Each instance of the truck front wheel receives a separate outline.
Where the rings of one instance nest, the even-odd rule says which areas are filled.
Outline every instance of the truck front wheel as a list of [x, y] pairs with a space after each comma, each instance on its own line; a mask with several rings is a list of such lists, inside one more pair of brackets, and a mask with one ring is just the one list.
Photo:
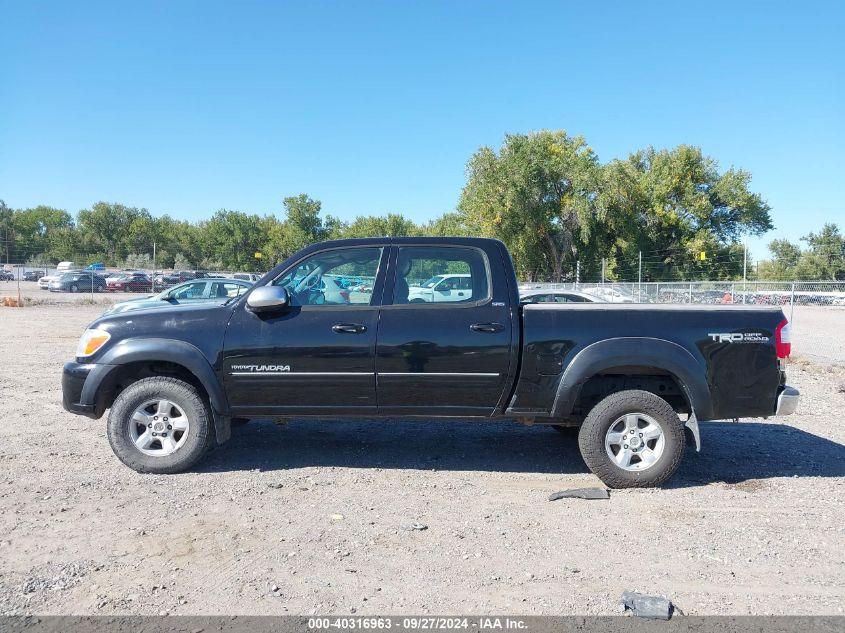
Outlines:
[[649, 392], [638, 390], [628, 390], [609, 395], [598, 403], [585, 418], [578, 435], [581, 454], [590, 470], [611, 488], [652, 487], [662, 485], [676, 472], [684, 453], [685, 439], [683, 424], [669, 404], [661, 398]]
[[184, 381], [169, 377], [148, 377], [133, 383], [121, 392], [112, 405], [107, 424], [109, 442], [115, 455], [126, 465], [139, 472], [148, 473], [167, 474], [185, 471], [198, 462], [210, 447], [214, 439], [212, 418], [208, 407], [196, 388]]

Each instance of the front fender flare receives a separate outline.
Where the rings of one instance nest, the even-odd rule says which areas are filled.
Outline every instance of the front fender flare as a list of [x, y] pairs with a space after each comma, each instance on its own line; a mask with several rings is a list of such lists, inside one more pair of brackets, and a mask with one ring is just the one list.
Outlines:
[[110, 370], [102, 373], [97, 381], [87, 381], [83, 387], [82, 400], [86, 402], [96, 402], [96, 392], [110, 373], [127, 364], [144, 361], [153, 361], [168, 362], [183, 366], [200, 382], [208, 395], [213, 414], [218, 444], [225, 441], [230, 437], [229, 411], [228, 402], [220, 381], [211, 365], [199, 349], [188, 342], [161, 338], [135, 338], [122, 340], [108, 350], [96, 361], [98, 365], [109, 366]]
[[615, 367], [638, 365], [653, 367], [671, 374], [678, 382], [698, 420], [711, 418], [712, 404], [705, 369], [688, 350], [677, 344], [667, 340], [647, 337], [619, 337], [596, 342], [579, 351], [568, 365], [559, 383], [552, 410], [552, 418], [562, 418], [570, 415], [579, 396], [582, 385], [593, 376], [605, 370]]

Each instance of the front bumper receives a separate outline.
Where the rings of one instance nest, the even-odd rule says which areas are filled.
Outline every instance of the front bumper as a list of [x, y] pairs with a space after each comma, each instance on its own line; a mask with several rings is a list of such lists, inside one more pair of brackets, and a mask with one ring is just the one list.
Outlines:
[[796, 411], [800, 398], [800, 392], [795, 388], [788, 386], [784, 386], [777, 399], [775, 415], [780, 416], [791, 415]]
[[90, 398], [85, 389], [85, 384], [90, 375], [98, 370], [103, 365], [91, 364], [81, 364], [74, 362], [68, 362], [63, 366], [62, 387], [62, 400], [63, 408], [69, 412], [93, 418], [99, 417], [95, 411], [95, 402], [85, 402]]

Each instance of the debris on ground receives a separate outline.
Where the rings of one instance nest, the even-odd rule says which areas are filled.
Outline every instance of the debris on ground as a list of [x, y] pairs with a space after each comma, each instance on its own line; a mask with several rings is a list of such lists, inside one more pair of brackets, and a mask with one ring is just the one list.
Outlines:
[[577, 489], [571, 489], [559, 491], [554, 493], [549, 496], [549, 501], [552, 501], [565, 498], [575, 498], [592, 500], [597, 499], [609, 499], [609, 490], [602, 488], [581, 488]]
[[428, 528], [428, 526], [424, 524], [420, 523], [415, 523], [412, 525], [412, 529], [415, 530], [421, 531], [429, 529]]
[[649, 596], [630, 591], [625, 591], [622, 595], [622, 603], [625, 609], [631, 611], [634, 616], [645, 618], [669, 620], [675, 608], [667, 598], [661, 597]]

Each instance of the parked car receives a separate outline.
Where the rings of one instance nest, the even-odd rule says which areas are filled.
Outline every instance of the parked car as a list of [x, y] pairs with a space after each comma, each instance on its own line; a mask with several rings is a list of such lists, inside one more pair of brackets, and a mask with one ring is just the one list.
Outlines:
[[0, 269], [0, 281], [11, 281], [15, 279], [15, 276], [13, 272]]
[[533, 303], [603, 303], [607, 301], [594, 295], [575, 291], [555, 290], [533, 290], [520, 293], [520, 304]]
[[33, 270], [27, 271], [23, 274], [23, 281], [36, 281], [45, 275], [45, 271]]
[[[107, 434], [114, 453], [127, 466], [141, 472], [176, 473], [194, 466], [212, 446], [230, 438], [232, 421], [253, 417], [283, 418], [313, 415], [335, 418], [383, 417], [392, 420], [422, 416], [515, 420], [552, 426], [580, 425], [579, 446], [587, 466], [611, 488], [663, 485], [681, 464], [688, 438], [700, 450], [699, 421], [792, 414], [798, 405], [799, 392], [786, 385], [783, 362], [791, 352], [788, 323], [780, 307], [684, 306], [600, 304], [520, 305], [512, 260], [502, 243], [493, 239], [414, 237], [332, 241], [311, 246], [289, 257], [239, 298], [220, 305], [195, 305], [104, 316], [90, 324], [80, 339], [75, 359], [62, 370], [63, 406], [70, 412], [99, 419], [108, 408]], [[470, 271], [462, 300], [410, 304], [407, 276], [417, 263], [445, 268], [459, 263]], [[372, 295], [354, 295], [342, 306], [320, 305], [320, 295], [312, 291], [327, 274], [350, 271], [375, 279]], [[714, 441], [730, 441], [730, 430], [724, 430]]]
[[611, 286], [596, 286], [598, 287], [584, 288], [583, 287], [582, 292], [596, 296], [610, 303], [637, 303], [637, 300], [634, 296], [620, 290]]
[[114, 277], [110, 277], [106, 279], [108, 292], [114, 292], [120, 291], [127, 292], [143, 292], [152, 290], [152, 280], [146, 273], [136, 272], [131, 273], [124, 273]]
[[155, 277], [155, 283], [158, 288], [165, 288], [191, 280], [198, 279], [209, 278], [209, 274], [203, 271], [174, 271], [169, 273], [164, 273]]
[[325, 275], [320, 281], [319, 287], [319, 291], [323, 296], [323, 302], [327, 304], [347, 304], [350, 300], [350, 292], [341, 286], [337, 279]]
[[104, 315], [144, 309], [158, 308], [199, 303], [222, 303], [243, 294], [252, 286], [251, 282], [235, 279], [225, 279], [212, 278], [201, 280], [196, 280], [184, 283], [151, 296], [116, 303], [105, 311]]
[[70, 272], [78, 268], [72, 261], [62, 261], [57, 264], [57, 273]]
[[254, 283], [260, 279], [262, 275], [254, 273], [234, 273], [231, 278], [250, 281]]
[[59, 272], [55, 273], [50, 275], [46, 275], [38, 279], [39, 288], [45, 290], [49, 290], [49, 284], [60, 279], [62, 275], [67, 273]]
[[434, 276], [418, 287], [411, 287], [408, 296], [408, 303], [439, 302], [450, 302], [463, 301], [472, 294], [471, 274], [445, 274]]
[[75, 271], [62, 274], [59, 278], [49, 283], [49, 290], [52, 292], [95, 292], [99, 293], [105, 291], [106, 287], [106, 280], [102, 276], [91, 271]]

